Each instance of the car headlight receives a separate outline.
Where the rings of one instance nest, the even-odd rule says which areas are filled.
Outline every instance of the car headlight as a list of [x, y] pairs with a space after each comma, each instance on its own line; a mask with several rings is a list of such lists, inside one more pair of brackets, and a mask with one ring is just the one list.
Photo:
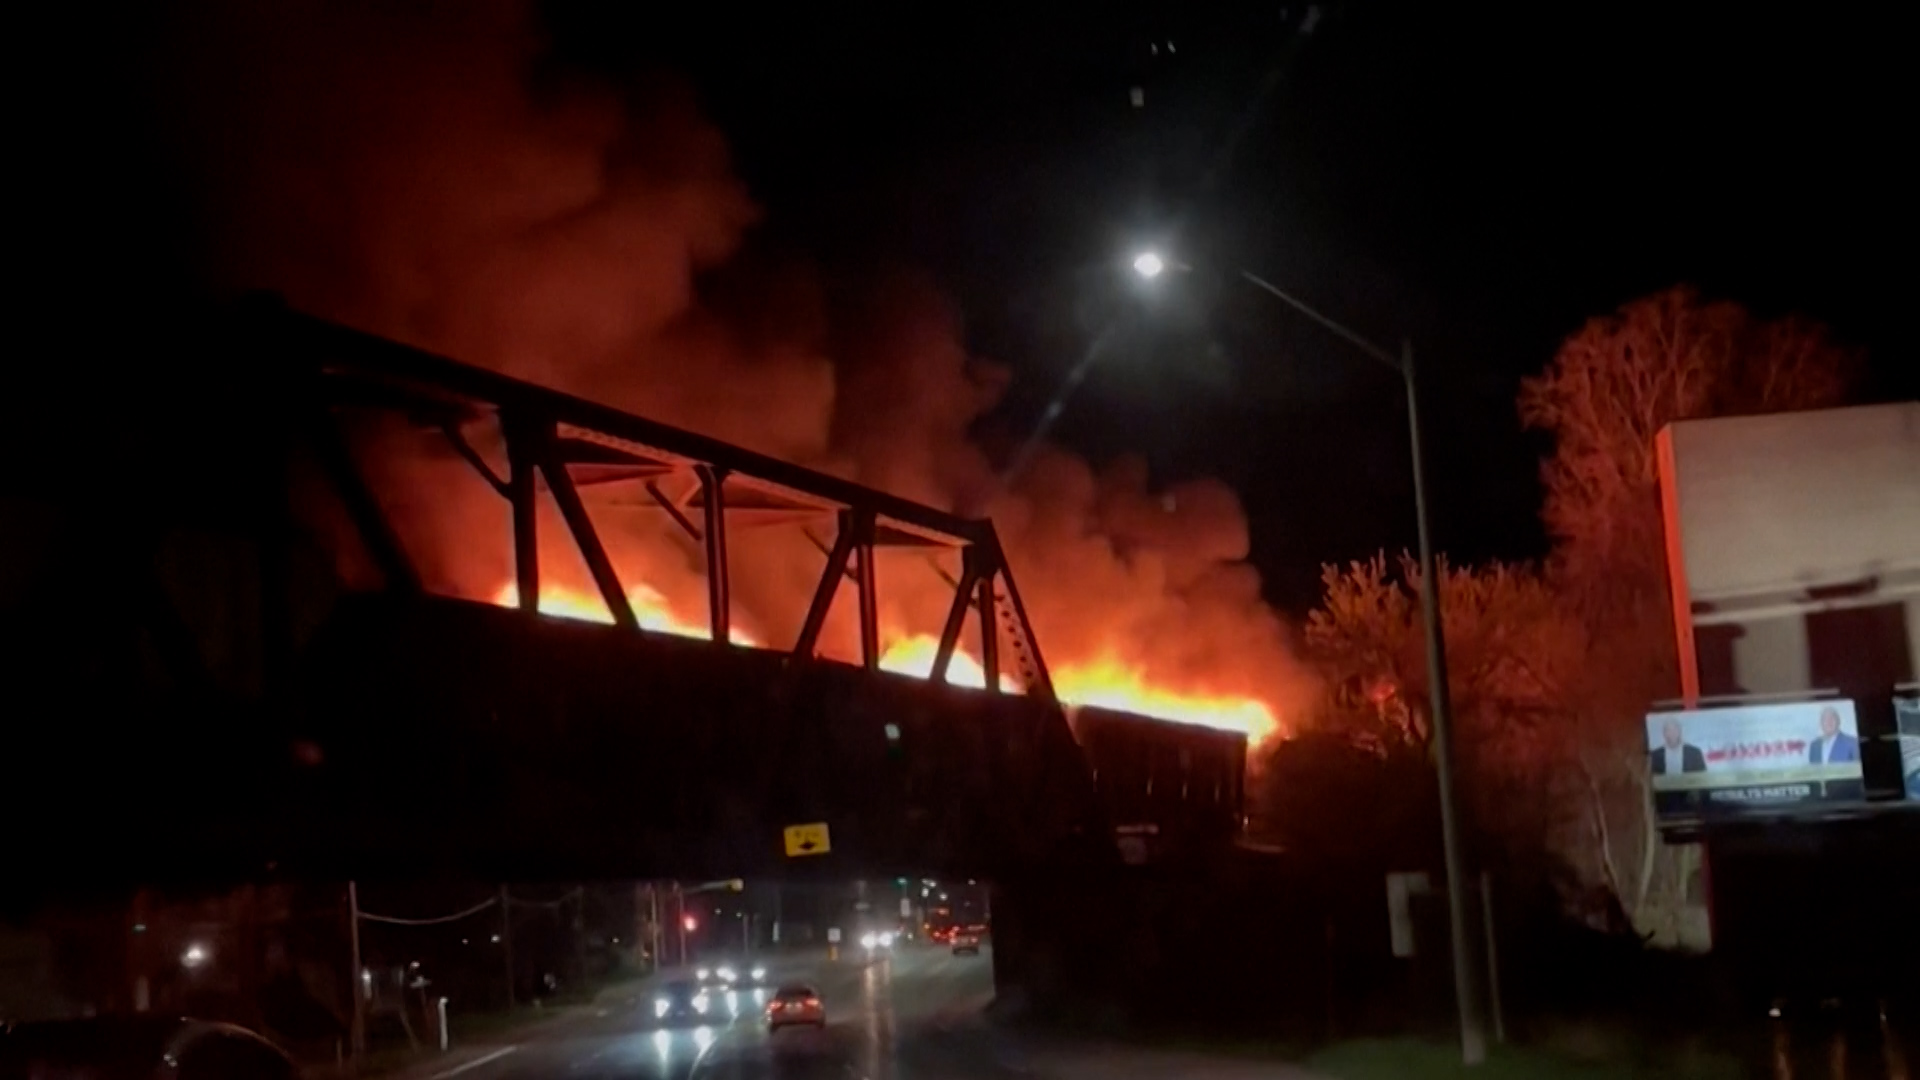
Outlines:
[[718, 974], [721, 979], [730, 982], [736, 980], [737, 976], [736, 972], [730, 967], [722, 967], [718, 969]]
[[876, 946], [878, 939], [876, 934], [869, 932], [862, 935], [860, 942], [863, 947], [871, 949]]
[[665, 1016], [670, 1006], [669, 1001], [663, 997], [654, 999], [654, 1011], [656, 1018]]
[[697, 978], [704, 980], [710, 977], [711, 973], [710, 969], [703, 967], [696, 969], [696, 974]]
[[755, 967], [751, 973], [751, 978], [756, 981], [765, 980], [767, 973], [765, 967]]
[[705, 994], [699, 994], [693, 1000], [694, 1009], [699, 1012], [704, 1014], [709, 1010], [710, 1004], [710, 998]]
[[890, 932], [884, 932], [879, 935], [879, 943], [881, 947], [891, 947], [894, 941], [894, 934]]

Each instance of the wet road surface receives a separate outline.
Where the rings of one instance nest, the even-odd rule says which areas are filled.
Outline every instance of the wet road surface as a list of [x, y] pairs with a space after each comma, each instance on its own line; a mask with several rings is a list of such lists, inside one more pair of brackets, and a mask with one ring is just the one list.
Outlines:
[[590, 1014], [534, 1032], [512, 1050], [459, 1070], [460, 1080], [596, 1080], [619, 1077], [623, 1080], [876, 1080], [911, 1077], [932, 1080], [1016, 1077], [1029, 1074], [1006, 1056], [979, 1016], [992, 994], [991, 955], [955, 957], [942, 948], [907, 947], [870, 963], [810, 961], [769, 962], [769, 983], [806, 982], [820, 990], [829, 1021], [825, 1030], [785, 1029], [771, 1035], [764, 1024], [767, 991], [712, 996], [709, 1024], [662, 1028], [653, 1021], [651, 989], [640, 987], [631, 998], [615, 998]]

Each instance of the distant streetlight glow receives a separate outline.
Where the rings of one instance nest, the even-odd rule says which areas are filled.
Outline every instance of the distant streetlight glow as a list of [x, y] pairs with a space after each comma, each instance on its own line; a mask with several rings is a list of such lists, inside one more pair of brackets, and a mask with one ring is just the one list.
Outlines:
[[201, 944], [190, 944], [182, 955], [181, 962], [183, 966], [190, 969], [197, 968], [205, 964], [208, 959], [208, 952]]
[[1148, 251], [1140, 254], [1135, 258], [1132, 264], [1135, 271], [1143, 277], [1150, 279], [1157, 277], [1166, 269], [1166, 263], [1156, 252]]

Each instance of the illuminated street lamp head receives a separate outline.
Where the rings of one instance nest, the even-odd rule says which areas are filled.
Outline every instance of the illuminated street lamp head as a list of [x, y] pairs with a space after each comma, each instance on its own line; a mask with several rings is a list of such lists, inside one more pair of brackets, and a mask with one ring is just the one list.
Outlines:
[[1160, 255], [1150, 250], [1137, 255], [1132, 264], [1135, 271], [1143, 277], [1150, 279], [1157, 277], [1166, 269], [1166, 264]]

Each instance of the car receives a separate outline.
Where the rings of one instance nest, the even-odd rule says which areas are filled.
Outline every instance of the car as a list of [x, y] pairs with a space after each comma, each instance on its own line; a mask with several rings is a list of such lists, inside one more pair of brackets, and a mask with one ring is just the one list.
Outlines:
[[967, 955], [979, 955], [981, 939], [978, 933], [970, 930], [956, 932], [951, 938], [951, 953], [956, 956]]
[[100, 1080], [150, 1080], [155, 1076], [192, 1080], [294, 1080], [300, 1072], [288, 1055], [260, 1035], [239, 1026], [172, 1016], [127, 1016], [39, 1022], [0, 1026], [0, 1076], [46, 1077], [85, 1077]]
[[696, 969], [696, 980], [701, 987], [710, 991], [723, 991], [732, 988], [737, 980], [737, 972], [730, 964], [722, 963], [715, 966], [703, 966]]
[[782, 985], [775, 993], [767, 1008], [767, 1022], [769, 1034], [784, 1027], [807, 1026], [822, 1030], [826, 1025], [824, 1006], [816, 988], [804, 984]]
[[690, 1023], [701, 1024], [706, 1022], [712, 1006], [711, 994], [696, 981], [678, 980], [665, 985], [653, 1000], [653, 1014], [656, 1021], [664, 1026]]

